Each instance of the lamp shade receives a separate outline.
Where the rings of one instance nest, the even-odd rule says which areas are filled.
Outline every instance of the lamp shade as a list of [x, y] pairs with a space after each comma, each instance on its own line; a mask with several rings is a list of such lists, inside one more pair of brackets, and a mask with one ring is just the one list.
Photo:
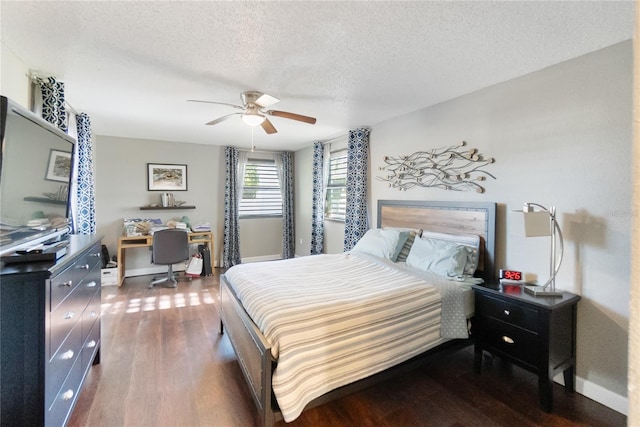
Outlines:
[[551, 222], [551, 217], [549, 211], [537, 211], [533, 212], [523, 212], [524, 230], [525, 237], [533, 237], [550, 236], [552, 235]]

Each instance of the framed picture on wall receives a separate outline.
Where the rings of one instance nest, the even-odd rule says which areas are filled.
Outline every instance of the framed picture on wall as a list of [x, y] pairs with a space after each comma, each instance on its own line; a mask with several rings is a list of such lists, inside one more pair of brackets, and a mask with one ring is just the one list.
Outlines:
[[54, 149], [51, 148], [48, 163], [45, 178], [47, 180], [54, 181], [58, 181], [66, 183], [68, 182], [71, 171], [71, 153]]
[[187, 165], [179, 164], [169, 164], [147, 163], [148, 189], [150, 191], [187, 191]]

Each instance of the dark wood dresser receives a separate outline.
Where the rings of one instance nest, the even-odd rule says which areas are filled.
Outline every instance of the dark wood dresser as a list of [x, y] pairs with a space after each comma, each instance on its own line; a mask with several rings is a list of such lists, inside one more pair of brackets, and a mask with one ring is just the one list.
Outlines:
[[561, 297], [535, 297], [526, 293], [520, 285], [475, 285], [475, 316], [473, 320], [473, 335], [475, 339], [475, 353], [474, 368], [477, 373], [481, 372], [483, 350], [509, 361], [538, 375], [539, 397], [541, 407], [546, 411], [551, 411], [553, 404], [552, 386], [554, 376], [563, 371], [566, 390], [573, 393], [575, 386], [576, 344], [576, 326], [577, 306], [580, 296], [565, 291]]
[[91, 365], [100, 362], [101, 266], [101, 239], [95, 236], [75, 235], [69, 237], [65, 255], [55, 262], [9, 264], [2, 266], [0, 273], [0, 425], [64, 426], [73, 408], [85, 377]]

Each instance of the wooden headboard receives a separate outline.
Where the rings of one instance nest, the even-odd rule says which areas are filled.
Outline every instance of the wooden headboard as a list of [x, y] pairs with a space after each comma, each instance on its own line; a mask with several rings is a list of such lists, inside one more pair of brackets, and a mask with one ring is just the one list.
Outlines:
[[496, 204], [485, 202], [468, 202], [379, 200], [378, 203], [377, 222], [379, 228], [386, 227], [396, 227], [417, 228], [437, 232], [452, 234], [478, 235], [481, 239], [481, 259], [480, 276], [487, 282], [493, 282], [495, 278], [495, 246]]

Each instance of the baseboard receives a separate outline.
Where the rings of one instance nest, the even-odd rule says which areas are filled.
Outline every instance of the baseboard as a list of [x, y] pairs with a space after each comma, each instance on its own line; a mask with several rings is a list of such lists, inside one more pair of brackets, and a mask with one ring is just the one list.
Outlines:
[[242, 258], [241, 261], [243, 263], [247, 263], [258, 262], [267, 261], [278, 260], [282, 259], [282, 255], [280, 254], [276, 254], [278, 255], [270, 255], [255, 257]]
[[[626, 416], [628, 415], [628, 398], [615, 393], [601, 386], [578, 376], [576, 376], [576, 391], [584, 396], [597, 402]], [[554, 381], [564, 386], [563, 374], [559, 374], [554, 379]]]
[[617, 394], [599, 385], [576, 376], [576, 391], [583, 395], [604, 405], [624, 415], [628, 415], [628, 398]]

